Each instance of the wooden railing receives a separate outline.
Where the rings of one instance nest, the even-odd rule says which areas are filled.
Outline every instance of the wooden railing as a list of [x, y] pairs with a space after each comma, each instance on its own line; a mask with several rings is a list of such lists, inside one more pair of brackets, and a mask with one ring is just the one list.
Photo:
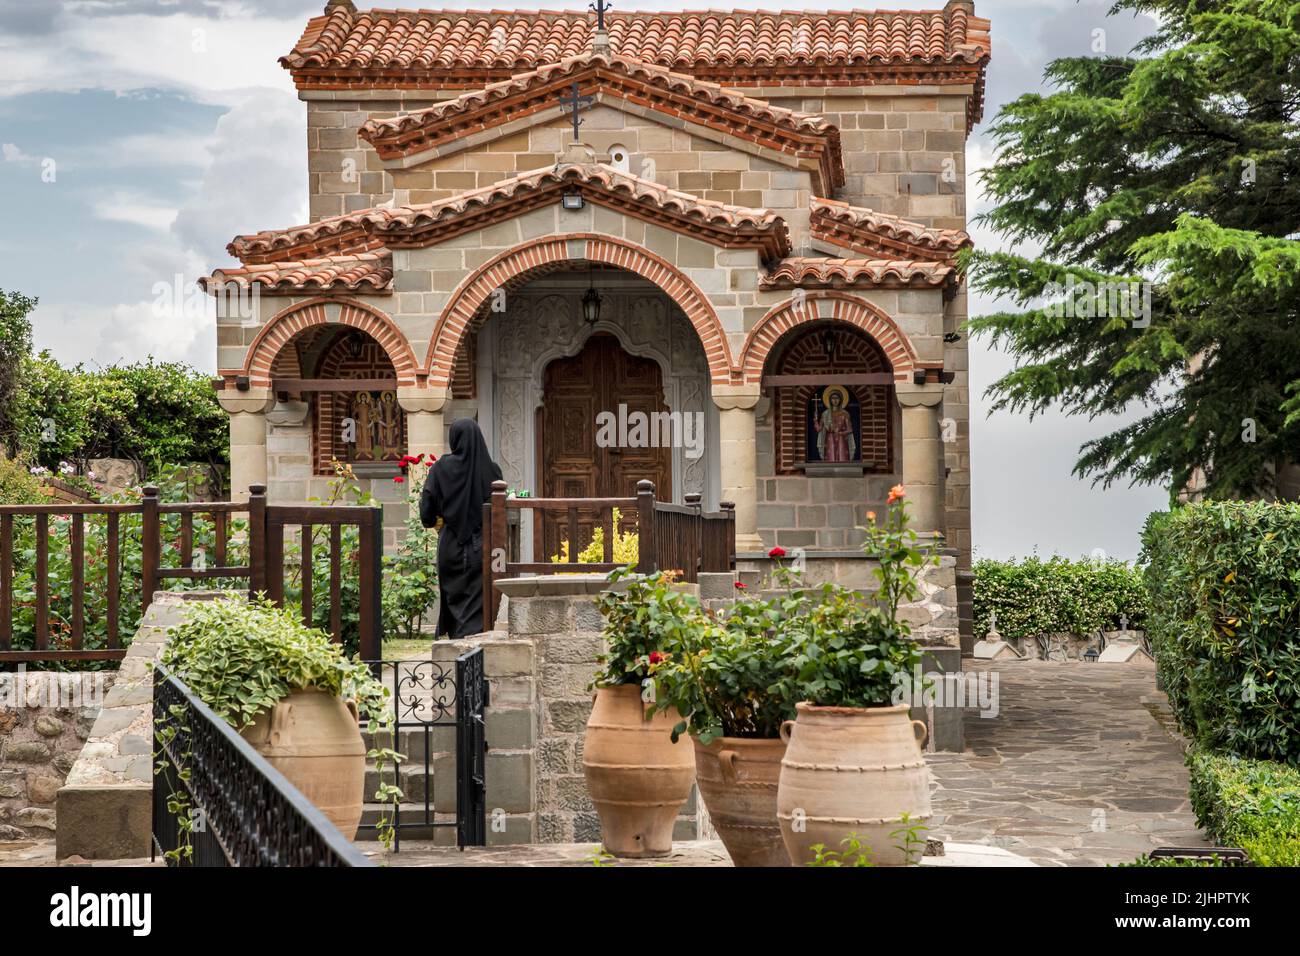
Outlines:
[[[686, 582], [695, 582], [700, 572], [724, 572], [735, 568], [735, 532], [734, 505], [722, 501], [719, 512], [704, 512], [699, 494], [686, 495], [682, 506], [656, 500], [653, 481], [641, 480], [632, 498], [521, 498], [508, 495], [505, 481], [494, 482], [490, 499], [483, 507], [483, 545], [484, 631], [492, 630], [500, 605], [499, 579], [517, 575], [571, 573], [606, 573], [622, 566], [614, 557], [614, 511], [634, 515], [638, 540], [636, 571], [679, 570]], [[512, 534], [511, 512], [531, 512], [538, 518], [558, 522], [569, 545], [566, 561], [518, 560], [518, 537]], [[588, 516], [595, 514], [595, 527], [602, 528], [603, 553], [599, 562], [578, 562], [578, 555], [585, 548], [580, 539], [583, 525], [592, 523]]]
[[[380, 587], [382, 554], [382, 512], [379, 508], [268, 506], [265, 486], [253, 485], [247, 502], [160, 502], [156, 487], [146, 486], [139, 503], [0, 505], [0, 662], [119, 660], [122, 656], [123, 583], [139, 580], [141, 616], [153, 598], [171, 580], [232, 582], [246, 580], [249, 595], [263, 593], [281, 605], [285, 598], [284, 527], [302, 526], [302, 570], [312, 567], [314, 528], [330, 527], [329, 569], [330, 633], [340, 641], [344, 632], [342, 598], [343, 528], [358, 528], [359, 640], [363, 659], [379, 659], [381, 635]], [[15, 578], [20, 569], [15, 559], [16, 521], [33, 521], [32, 599], [22, 610], [32, 614], [32, 647], [15, 648]], [[68, 595], [51, 595], [50, 558], [68, 561]], [[303, 619], [311, 624], [314, 610], [312, 573], [300, 573]], [[51, 553], [51, 521], [68, 523], [67, 548]], [[85, 572], [90, 563], [103, 564], [103, 586], [90, 593]], [[103, 614], [103, 639], [88, 647], [88, 621]], [[51, 620], [56, 598], [61, 610], [57, 638]], [[170, 550], [179, 555], [181, 565], [164, 565], [164, 556]], [[92, 522], [93, 540], [88, 548], [87, 523]]]

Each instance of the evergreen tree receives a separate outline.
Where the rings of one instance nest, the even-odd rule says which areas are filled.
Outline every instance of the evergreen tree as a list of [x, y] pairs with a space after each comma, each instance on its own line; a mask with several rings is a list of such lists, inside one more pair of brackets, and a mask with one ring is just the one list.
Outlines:
[[1161, 27], [1131, 55], [1058, 59], [1047, 67], [1050, 95], [1025, 94], [1001, 110], [990, 129], [999, 153], [982, 180], [996, 207], [981, 219], [1008, 240], [1042, 247], [1038, 258], [997, 252], [968, 255], [972, 289], [1009, 297], [1016, 309], [971, 319], [970, 329], [1009, 350], [1017, 366], [989, 389], [996, 407], [1035, 414], [1055, 404], [1071, 414], [1102, 415], [1142, 406], [1139, 420], [1084, 444], [1074, 472], [1108, 484], [1118, 479], [1183, 488], [1199, 468], [1208, 494], [1219, 496], [1270, 494], [1279, 465], [1300, 460], [1300, 59], [1300, 4], [1292, 0], [1119, 0], [1110, 11], [1150, 14]]

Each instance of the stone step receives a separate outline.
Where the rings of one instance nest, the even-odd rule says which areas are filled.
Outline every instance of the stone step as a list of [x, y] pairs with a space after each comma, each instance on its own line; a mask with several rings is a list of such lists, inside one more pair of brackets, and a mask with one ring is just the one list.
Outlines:
[[[397, 784], [403, 791], [403, 803], [418, 802], [422, 803], [428, 790], [432, 787], [432, 773], [426, 776], [424, 763], [420, 761], [401, 765], [398, 771]], [[365, 773], [364, 792], [366, 798], [371, 799], [378, 790], [381, 777], [373, 765], [368, 765]], [[383, 777], [390, 784], [394, 782], [393, 767], [390, 765], [385, 767]]]
[[[417, 806], [403, 805], [399, 808], [398, 818], [401, 823], [413, 825], [402, 827], [401, 840], [432, 840], [444, 845], [456, 845], [455, 814], [438, 813], [433, 817], [438, 822], [452, 824], [451, 826], [426, 826], [423, 804]], [[376, 803], [368, 803], [363, 806], [361, 826], [373, 825], [383, 816], [391, 815], [392, 807]], [[375, 830], [363, 830], [358, 833], [357, 841], [371, 841], [375, 839]]]
[[[397, 735], [397, 751], [407, 757], [409, 761], [418, 760], [422, 761], [426, 750], [425, 738], [427, 733], [429, 741], [428, 745], [431, 753], [455, 752], [456, 728], [450, 725], [439, 725], [431, 728], [427, 731], [421, 728], [402, 728]], [[386, 747], [390, 746], [391, 736], [383, 730], [374, 735], [363, 729], [362, 734], [367, 750], [376, 749], [377, 745]]]

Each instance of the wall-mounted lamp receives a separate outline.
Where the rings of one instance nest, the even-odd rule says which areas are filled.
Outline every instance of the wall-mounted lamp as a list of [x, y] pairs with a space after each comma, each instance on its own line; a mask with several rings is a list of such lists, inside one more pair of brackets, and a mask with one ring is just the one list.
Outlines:
[[584, 208], [585, 202], [581, 191], [576, 191], [567, 192], [562, 195], [562, 207], [567, 210], [574, 211], [578, 211]]

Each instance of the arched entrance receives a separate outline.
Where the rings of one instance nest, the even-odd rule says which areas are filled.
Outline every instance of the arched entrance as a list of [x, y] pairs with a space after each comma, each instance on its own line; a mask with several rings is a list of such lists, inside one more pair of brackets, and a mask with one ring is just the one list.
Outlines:
[[[654, 360], [629, 354], [613, 334], [599, 332], [590, 336], [578, 354], [549, 362], [544, 373], [543, 402], [537, 413], [538, 467], [541, 494], [545, 497], [589, 498], [594, 497], [633, 497], [637, 481], [649, 478], [658, 489], [672, 489], [671, 435], [663, 435], [663, 423], [668, 421], [661, 366]], [[570, 531], [551, 523], [542, 530], [543, 547], [546, 557], [558, 553], [560, 540]], [[590, 540], [595, 514], [579, 519], [579, 545]]]

